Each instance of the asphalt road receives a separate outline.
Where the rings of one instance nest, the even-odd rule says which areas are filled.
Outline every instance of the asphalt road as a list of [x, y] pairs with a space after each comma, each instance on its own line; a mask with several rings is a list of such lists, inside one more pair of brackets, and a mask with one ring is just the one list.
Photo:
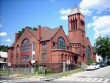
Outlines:
[[60, 82], [67, 82], [80, 83], [110, 83], [110, 66], [106, 66], [108, 67], [103, 67], [99, 69], [90, 71], [87, 71], [75, 74], [68, 77], [60, 78], [53, 81]]

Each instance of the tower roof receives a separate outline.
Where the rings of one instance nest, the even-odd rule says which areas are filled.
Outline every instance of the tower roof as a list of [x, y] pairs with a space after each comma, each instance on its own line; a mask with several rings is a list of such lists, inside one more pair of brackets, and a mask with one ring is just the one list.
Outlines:
[[79, 10], [77, 6], [75, 6], [73, 10], [68, 14], [71, 15], [79, 13], [82, 14], [80, 10]]

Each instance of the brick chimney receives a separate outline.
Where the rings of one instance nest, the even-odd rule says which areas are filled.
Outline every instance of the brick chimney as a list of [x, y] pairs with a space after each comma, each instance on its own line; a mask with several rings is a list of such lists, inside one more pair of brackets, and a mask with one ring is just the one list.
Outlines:
[[18, 40], [18, 33], [15, 33], [15, 44]]
[[42, 39], [41, 38], [41, 27], [42, 26], [38, 25], [38, 40]]

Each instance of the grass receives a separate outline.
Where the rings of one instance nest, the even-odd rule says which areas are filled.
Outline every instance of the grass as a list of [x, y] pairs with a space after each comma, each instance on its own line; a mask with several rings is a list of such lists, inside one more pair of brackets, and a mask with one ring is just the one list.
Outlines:
[[[15, 77], [29, 77], [34, 75], [43, 76], [49, 76], [57, 74], [57, 73], [50, 73], [42, 74], [44, 73], [40, 74], [33, 73], [25, 72], [27, 73], [23, 72], [16, 72], [13, 74], [10, 72], [9, 71], [9, 75], [13, 75], [12, 76], [15, 75]], [[65, 77], [67, 77], [80, 72], [84, 71], [85, 70], [81, 68], [77, 71], [72, 72], [72, 73], [68, 71], [69, 72], [61, 73], [60, 76]], [[8, 77], [8, 71], [6, 70], [7, 71], [0, 70], [0, 75], [7, 75]], [[58, 74], [59, 74], [60, 73], [58, 73]]]
[[5, 76], [9, 74], [7, 73], [11, 73], [7, 70], [0, 70], [0, 75], [5, 75]]

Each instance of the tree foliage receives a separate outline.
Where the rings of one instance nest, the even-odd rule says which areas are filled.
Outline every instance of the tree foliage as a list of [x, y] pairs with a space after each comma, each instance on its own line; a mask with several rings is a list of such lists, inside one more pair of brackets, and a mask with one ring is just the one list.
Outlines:
[[22, 30], [18, 31], [18, 37], [20, 37], [24, 31], [26, 29], [22, 28]]
[[94, 61], [90, 58], [88, 60], [88, 65], [91, 65]]
[[8, 50], [8, 46], [2, 45], [0, 45], [0, 51], [7, 52]]
[[110, 38], [109, 37], [105, 37], [99, 36], [96, 40], [96, 53], [101, 56], [102, 56], [103, 59], [110, 58]]

